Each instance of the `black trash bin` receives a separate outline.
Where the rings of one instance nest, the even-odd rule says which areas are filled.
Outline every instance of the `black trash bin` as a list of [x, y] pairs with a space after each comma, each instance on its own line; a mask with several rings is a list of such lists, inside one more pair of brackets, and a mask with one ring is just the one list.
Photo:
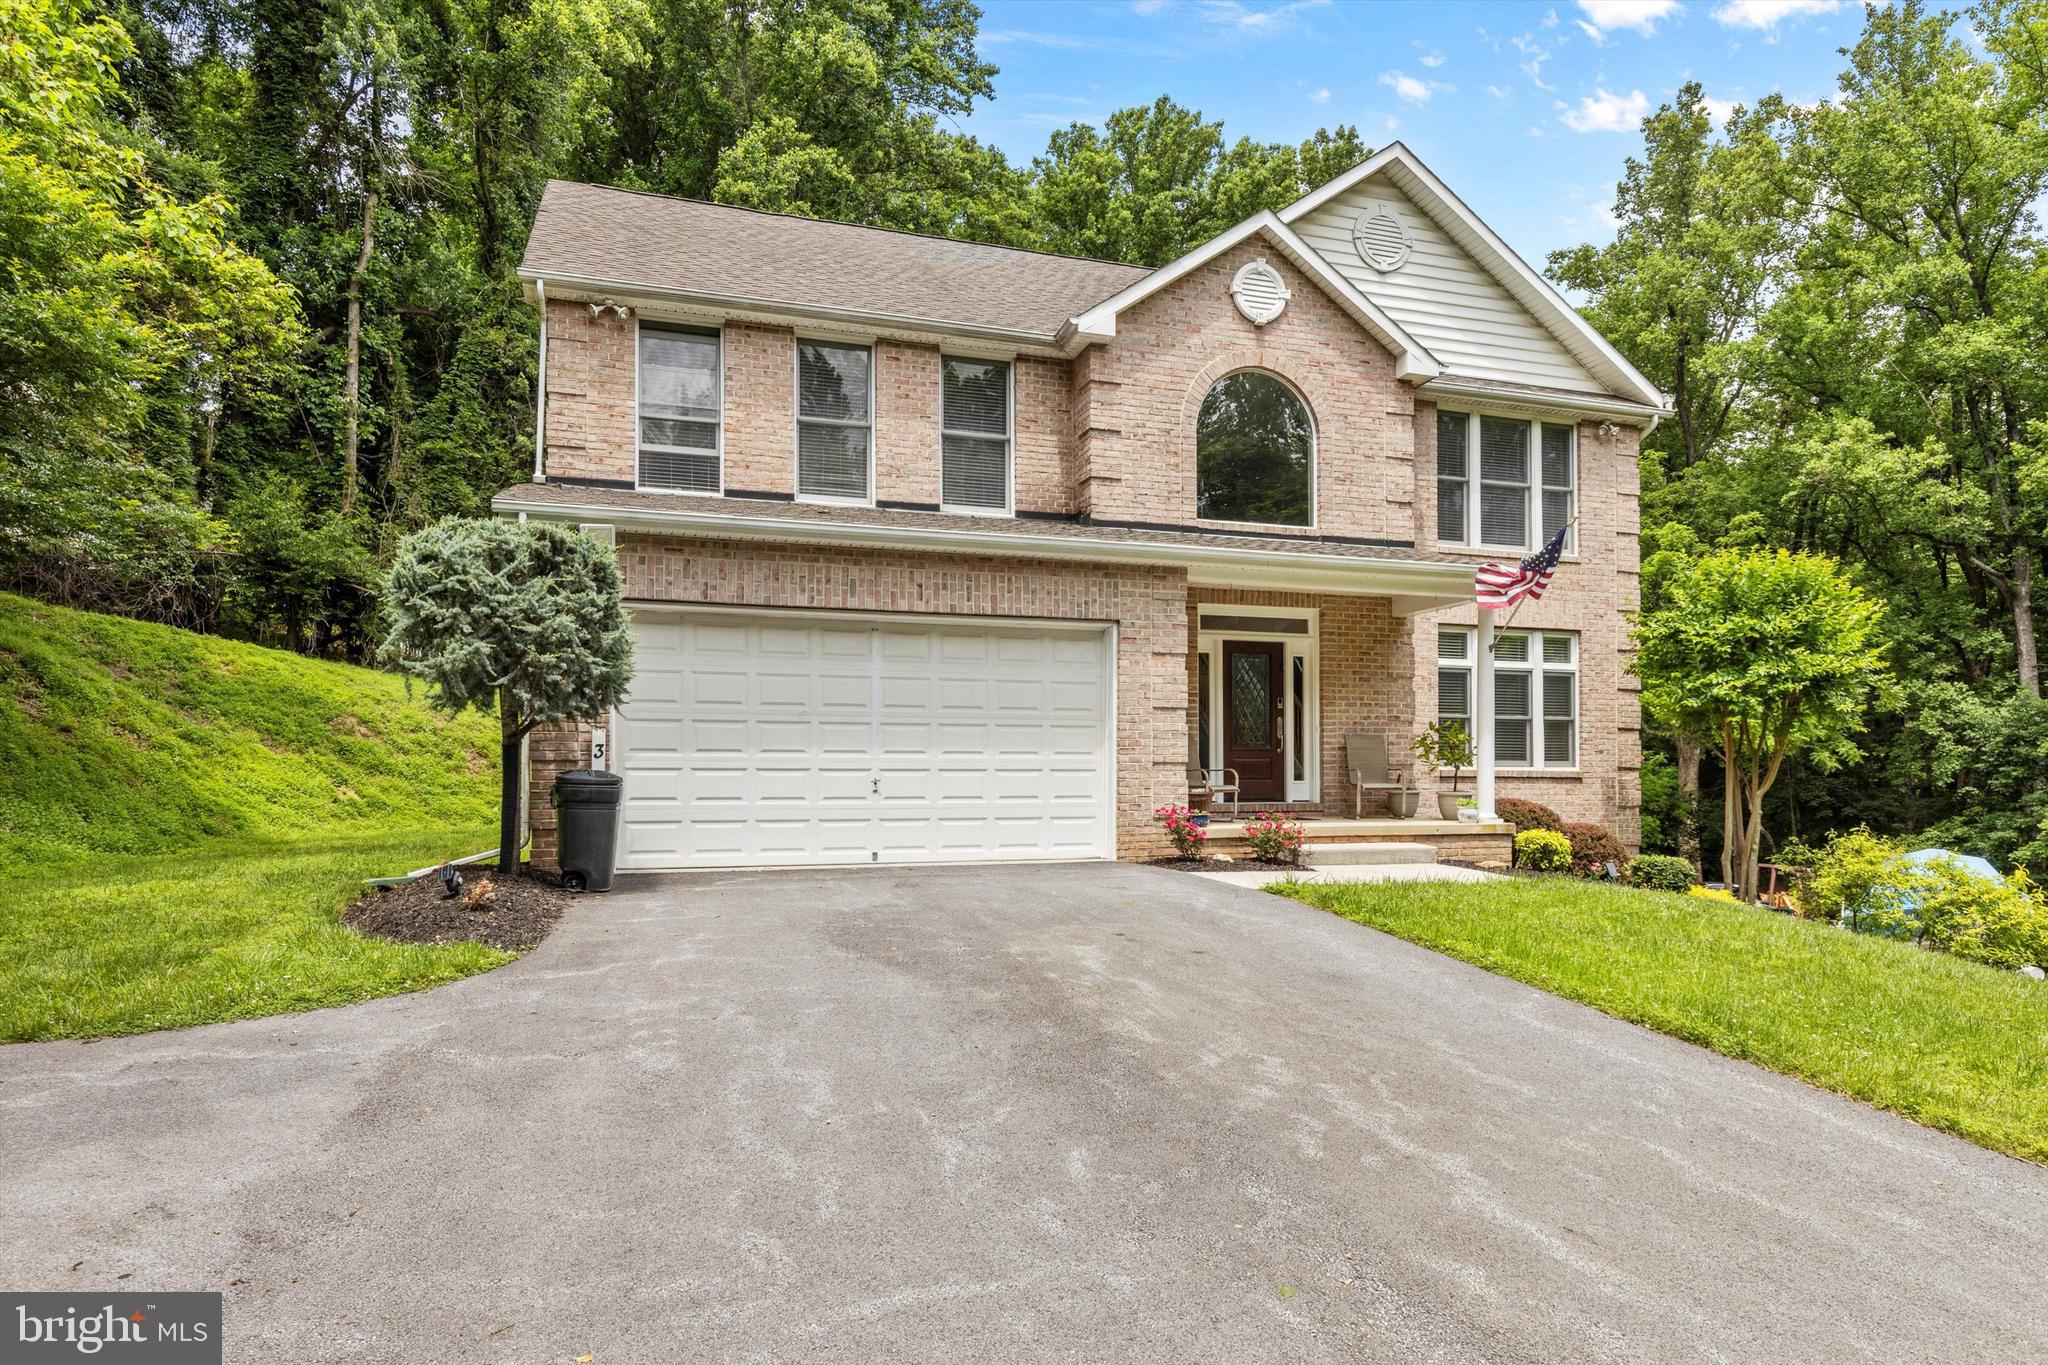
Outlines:
[[558, 774], [551, 789], [551, 803], [558, 812], [558, 857], [564, 885], [570, 889], [600, 892], [611, 890], [615, 868], [619, 808], [623, 782], [618, 774], [587, 769], [571, 769]]

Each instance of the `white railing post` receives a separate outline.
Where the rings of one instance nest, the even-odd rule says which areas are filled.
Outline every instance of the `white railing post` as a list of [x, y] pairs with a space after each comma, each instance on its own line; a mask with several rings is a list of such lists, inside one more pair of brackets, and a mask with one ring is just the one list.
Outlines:
[[1494, 637], [1493, 612], [1479, 610], [1476, 635], [1477, 657], [1475, 666], [1476, 694], [1473, 703], [1475, 729], [1476, 799], [1479, 820], [1497, 821], [1495, 770]]

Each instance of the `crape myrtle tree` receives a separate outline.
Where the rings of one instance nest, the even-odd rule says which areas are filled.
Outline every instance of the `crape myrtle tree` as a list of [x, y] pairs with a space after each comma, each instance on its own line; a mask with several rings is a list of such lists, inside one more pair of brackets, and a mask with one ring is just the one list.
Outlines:
[[1883, 606], [1860, 591], [1827, 556], [1737, 549], [1708, 555], [1666, 577], [1660, 605], [1638, 617], [1633, 633], [1638, 654], [1631, 667], [1643, 680], [1643, 706], [1662, 724], [1716, 752], [1725, 767], [1722, 879], [1743, 901], [1755, 899], [1765, 798], [1790, 755], [1798, 753], [1825, 772], [1859, 756], [1855, 740], [1873, 703], [1887, 699], [1894, 687], [1878, 634]]
[[535, 726], [558, 719], [600, 717], [622, 700], [632, 675], [632, 650], [620, 576], [612, 549], [575, 530], [547, 523], [448, 518], [403, 539], [385, 584], [384, 606], [389, 628], [382, 645], [383, 658], [409, 677], [426, 679], [433, 704], [452, 712], [497, 707], [501, 726], [500, 870], [518, 870], [521, 742]]

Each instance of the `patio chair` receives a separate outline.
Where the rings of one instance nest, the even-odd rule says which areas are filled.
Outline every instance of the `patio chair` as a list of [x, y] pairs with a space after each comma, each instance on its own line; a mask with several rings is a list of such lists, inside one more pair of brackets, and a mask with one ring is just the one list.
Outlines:
[[1396, 792], [1404, 789], [1404, 782], [1386, 780], [1390, 769], [1387, 741], [1385, 736], [1376, 732], [1352, 731], [1345, 734], [1346, 759], [1349, 779], [1354, 789], [1354, 818], [1362, 818], [1362, 802], [1365, 791]]
[[1217, 800], [1228, 800], [1233, 817], [1239, 813], [1239, 777], [1236, 769], [1225, 767], [1204, 767], [1192, 763], [1188, 769], [1188, 778], [1191, 791], [1206, 790], [1210, 795], [1212, 803]]

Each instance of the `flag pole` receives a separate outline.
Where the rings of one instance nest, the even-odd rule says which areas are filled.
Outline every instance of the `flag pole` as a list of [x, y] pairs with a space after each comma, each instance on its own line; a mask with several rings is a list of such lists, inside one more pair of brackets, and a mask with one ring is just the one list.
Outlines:
[[[1488, 648], [1489, 653], [1497, 652], [1497, 648], [1502, 636], [1512, 625], [1519, 613], [1520, 607], [1527, 599], [1526, 595], [1517, 600], [1507, 620], [1499, 625], [1494, 632]], [[1577, 512], [1569, 519], [1564, 530], [1569, 531], [1575, 527], [1580, 518]]]

